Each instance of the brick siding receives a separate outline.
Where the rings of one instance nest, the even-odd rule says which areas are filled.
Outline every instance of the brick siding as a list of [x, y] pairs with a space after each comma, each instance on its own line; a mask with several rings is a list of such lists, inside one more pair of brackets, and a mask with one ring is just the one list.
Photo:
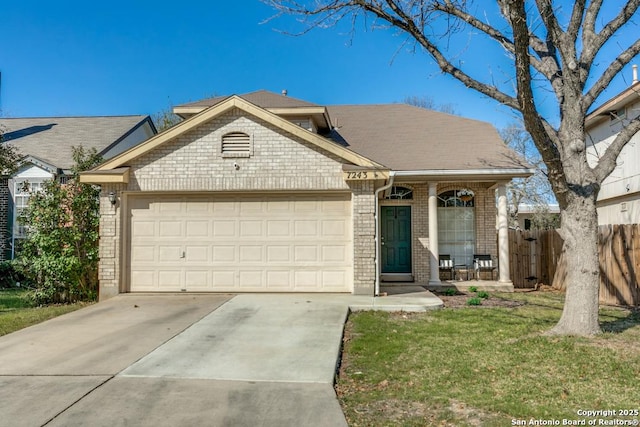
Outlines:
[[3, 261], [9, 258], [10, 240], [11, 236], [8, 221], [10, 212], [9, 211], [10, 205], [9, 201], [10, 197], [8, 178], [4, 177], [0, 177], [0, 261]]

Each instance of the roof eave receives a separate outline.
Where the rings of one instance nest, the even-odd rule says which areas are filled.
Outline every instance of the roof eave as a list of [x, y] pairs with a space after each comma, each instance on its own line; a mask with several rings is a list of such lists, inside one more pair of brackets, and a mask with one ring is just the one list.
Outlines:
[[129, 166], [110, 170], [104, 171], [93, 170], [79, 173], [81, 183], [98, 184], [129, 184], [130, 170]]
[[619, 109], [633, 100], [638, 100], [640, 96], [640, 82], [637, 82], [617, 95], [611, 98], [598, 107], [592, 112], [587, 115], [585, 119], [585, 126], [588, 128], [605, 119], [606, 118], [610, 117], [610, 113]]
[[395, 171], [396, 178], [404, 178], [406, 177], [433, 180], [461, 181], [496, 180], [506, 180], [516, 178], [525, 178], [534, 174], [536, 170], [521, 168], [506, 168], [502, 169], [476, 169], [454, 170], [407, 170]]

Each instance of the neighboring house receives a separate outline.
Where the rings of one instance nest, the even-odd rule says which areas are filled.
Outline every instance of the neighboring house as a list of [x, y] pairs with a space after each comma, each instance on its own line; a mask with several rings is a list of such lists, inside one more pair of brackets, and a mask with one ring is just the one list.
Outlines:
[[536, 229], [536, 223], [543, 219], [545, 223], [555, 223], [559, 224], [560, 220], [560, 210], [558, 204], [548, 204], [544, 205], [528, 204], [520, 204], [518, 207], [518, 213], [517, 217], [520, 228], [524, 230]]
[[[599, 224], [640, 224], [640, 134], [636, 134], [624, 148], [618, 156], [617, 166], [602, 184], [597, 203]], [[637, 79], [637, 73], [634, 68], [634, 80], [631, 86], [612, 98], [596, 109], [586, 117], [586, 128], [589, 140], [588, 151], [588, 159], [591, 165], [595, 165], [601, 155], [624, 127], [626, 123], [640, 115], [640, 84]]]
[[20, 239], [25, 236], [25, 229], [17, 220], [22, 210], [26, 207], [31, 192], [39, 190], [45, 180], [57, 179], [64, 183], [73, 168], [72, 148], [79, 146], [89, 149], [95, 148], [105, 159], [111, 158], [149, 138], [157, 133], [149, 116], [113, 116], [109, 117], [56, 117], [34, 118], [0, 118], [0, 127], [3, 131], [2, 142], [16, 147], [24, 158], [18, 170], [11, 176], [0, 177], [0, 243], [0, 261], [13, 258]]
[[174, 291], [199, 292], [342, 292], [367, 295], [377, 294], [380, 279], [440, 285], [438, 255], [449, 254], [458, 264], [471, 265], [474, 253], [487, 254], [500, 259], [499, 283], [512, 290], [508, 267], [508, 219], [506, 185], [513, 177], [527, 177], [533, 172], [518, 160], [490, 124], [402, 104], [322, 106], [263, 90], [239, 96], [219, 97], [175, 107], [174, 112], [185, 118], [183, 122], [81, 175], [82, 181], [101, 185], [100, 261], [100, 299], [123, 292]]

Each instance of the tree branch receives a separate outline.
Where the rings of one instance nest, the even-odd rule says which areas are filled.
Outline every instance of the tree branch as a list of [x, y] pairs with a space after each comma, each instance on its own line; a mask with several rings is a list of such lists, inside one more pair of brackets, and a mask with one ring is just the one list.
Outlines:
[[631, 139], [634, 135], [640, 131], [640, 115], [627, 124], [606, 149], [594, 169], [594, 173], [599, 181], [602, 182], [615, 168], [617, 164], [617, 160], [618, 156], [624, 147]]
[[636, 12], [640, 6], [640, 0], [629, 0], [625, 5], [617, 16], [604, 26], [600, 33], [596, 33], [595, 28], [595, 23], [601, 9], [602, 4], [602, 0], [594, 0], [587, 9], [583, 31], [583, 50], [580, 59], [581, 64], [589, 71], [595, 58], [605, 44], [623, 25], [627, 23]]
[[576, 0], [574, 6], [568, 27], [567, 34], [571, 40], [574, 45], [577, 40], [581, 25], [583, 21], [583, 16], [585, 12], [586, 0]]
[[612, 81], [622, 70], [628, 64], [640, 53], [640, 39], [638, 39], [629, 47], [616, 58], [611, 63], [596, 82], [592, 85], [590, 89], [584, 96], [582, 101], [584, 110], [587, 111], [600, 94], [607, 88]]

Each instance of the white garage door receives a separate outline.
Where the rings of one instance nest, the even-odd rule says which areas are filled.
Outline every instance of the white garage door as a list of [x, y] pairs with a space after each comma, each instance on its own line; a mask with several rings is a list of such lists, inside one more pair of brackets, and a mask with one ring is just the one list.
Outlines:
[[326, 195], [194, 196], [139, 196], [130, 198], [130, 291], [297, 292], [351, 292], [353, 279], [353, 257], [350, 194]]

